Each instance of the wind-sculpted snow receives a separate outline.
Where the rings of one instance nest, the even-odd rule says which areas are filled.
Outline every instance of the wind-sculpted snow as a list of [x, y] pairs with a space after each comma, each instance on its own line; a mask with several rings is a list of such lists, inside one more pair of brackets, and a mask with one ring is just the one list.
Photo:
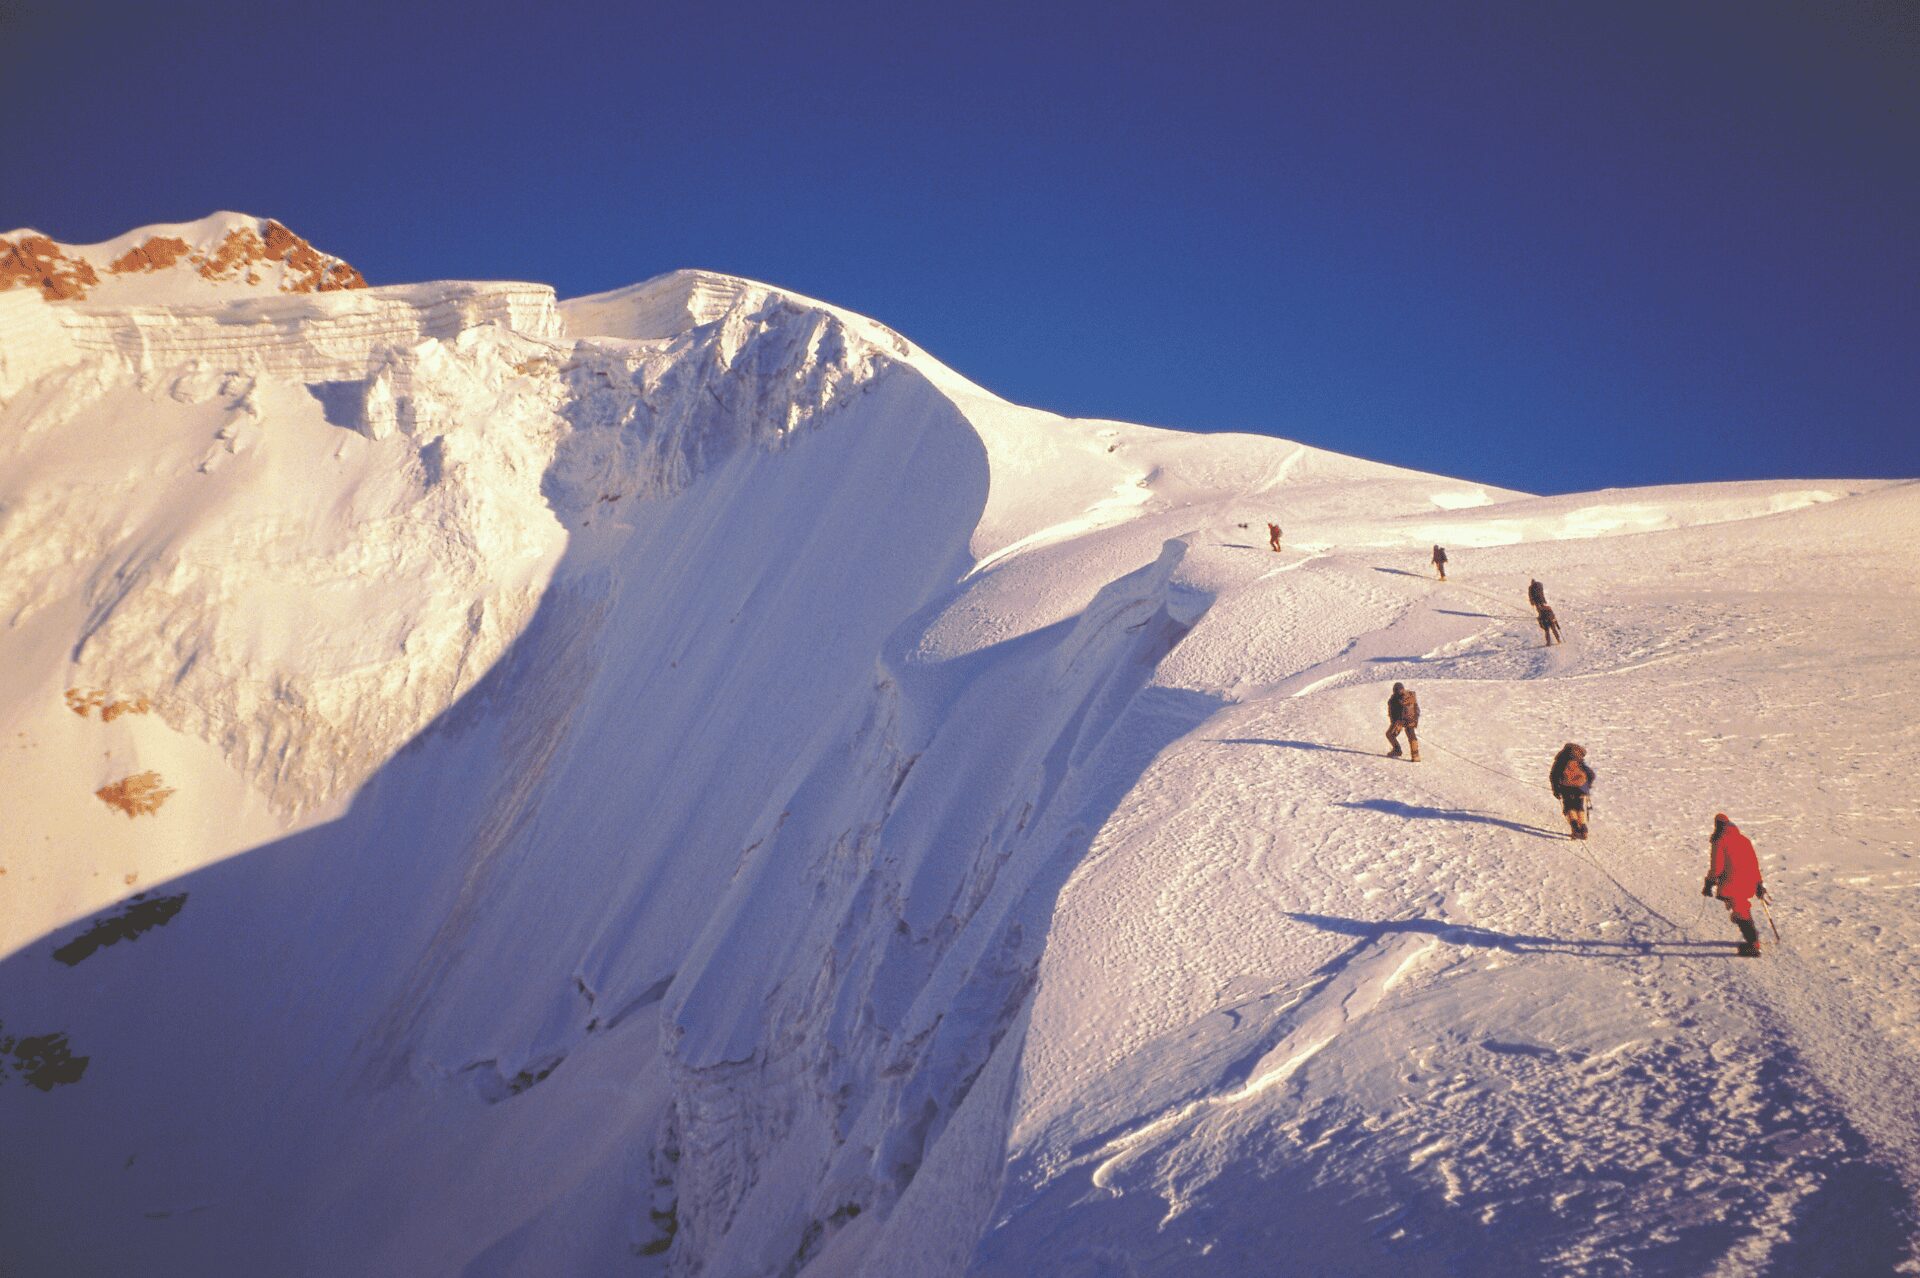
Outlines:
[[[0, 1038], [0, 1126], [0, 1264], [27, 1272], [798, 1275], [1420, 1273], [1886, 1273], [1916, 1263], [1920, 960], [1902, 904], [1920, 879], [1906, 839], [1920, 487], [1831, 481], [1704, 486], [1534, 498], [1266, 439], [1067, 420], [999, 401], [876, 322], [757, 283], [694, 271], [563, 304], [534, 284], [434, 284], [209, 304], [156, 263], [76, 301], [0, 292], [0, 810]], [[1786, 941], [1747, 963], [1698, 893], [1706, 818], [1724, 807], [1757, 839]], [[1587, 743], [1602, 773], [1591, 843], [1558, 838], [1544, 764], [1567, 739]], [[1424, 763], [1385, 760], [1381, 703], [1396, 678], [1421, 692]], [[1524, 589], [1542, 577], [1569, 642], [1540, 648]], [[131, 820], [94, 794], [138, 776], [168, 797]], [[1455, 549], [1445, 586], [1424, 569], [1434, 541]]]
[[[430, 285], [169, 310], [68, 307], [57, 318], [79, 351], [96, 355], [84, 377], [47, 376], [19, 398], [24, 432], [41, 451], [79, 449], [103, 411], [137, 427], [157, 468], [89, 464], [12, 490], [0, 540], [15, 571], [0, 589], [0, 613], [19, 625], [64, 604], [81, 608], [70, 657], [87, 680], [148, 695], [169, 726], [219, 747], [277, 808], [320, 808], [348, 791], [469, 688], [528, 623], [567, 534], [618, 504], [669, 495], [740, 449], [776, 447], [870, 385], [882, 362], [831, 317], [763, 297], [700, 329], [658, 342], [562, 342], [550, 290], [521, 285]], [[289, 485], [304, 492], [302, 508], [283, 504]], [[72, 568], [92, 565], [76, 592]]]
[[[1031, 987], [1053, 895], [1141, 761], [1212, 711], [1210, 699], [1146, 690], [1156, 663], [1193, 627], [1208, 601], [1171, 581], [1186, 546], [1173, 542], [1156, 562], [1101, 590], [1078, 617], [993, 650], [937, 664], [958, 669], [888, 666], [870, 707], [836, 739], [763, 830], [675, 985], [668, 1009], [677, 1139], [703, 1156], [681, 1162], [679, 1221], [686, 1247], [724, 1272], [763, 1272], [787, 1262], [793, 1246], [845, 1204], [883, 1216], [911, 1181], [997, 1046], [1014, 1026]], [[758, 1167], [797, 1164], [809, 1170], [796, 1181], [764, 1183]], [[903, 654], [916, 648], [911, 629], [892, 641]], [[762, 1222], [737, 1234], [725, 1227], [740, 1218]], [[985, 1200], [952, 1207], [983, 1217]]]
[[774, 448], [866, 390], [887, 360], [833, 317], [773, 296], [749, 296], [698, 327], [649, 341], [581, 341], [556, 373], [565, 386], [564, 415], [570, 427], [546, 481], [548, 494], [565, 519], [584, 518], [595, 505], [672, 495], [724, 457], [744, 448]]
[[430, 339], [449, 340], [480, 326], [493, 323], [535, 340], [556, 340], [561, 332], [550, 288], [525, 284], [452, 283], [359, 290], [303, 297], [275, 298], [167, 308], [76, 305], [53, 312], [83, 350], [117, 355], [142, 373], [196, 363], [231, 369], [261, 370], [292, 379], [322, 381], [365, 376], [374, 357]]

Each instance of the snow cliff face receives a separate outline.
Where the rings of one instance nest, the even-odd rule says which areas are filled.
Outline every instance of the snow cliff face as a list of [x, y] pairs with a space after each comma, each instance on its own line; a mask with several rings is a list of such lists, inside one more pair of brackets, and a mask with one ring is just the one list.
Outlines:
[[[1914, 731], [1878, 687], [1913, 680], [1913, 486], [1769, 483], [1535, 499], [1275, 441], [1066, 420], [998, 401], [878, 322], [757, 283], [694, 271], [563, 304], [534, 284], [437, 284], [285, 294], [304, 254], [232, 279], [167, 275], [257, 220], [223, 216], [64, 254], [101, 277], [79, 296], [36, 276], [0, 296], [0, 701], [12, 835], [0, 864], [0, 1108], [21, 1156], [0, 1168], [0, 1233], [27, 1269], [320, 1273], [1014, 1274], [1323, 1271], [1815, 1272], [1843, 1246], [1863, 1273], [1911, 1262], [1920, 953], [1851, 886], [1910, 883], [1884, 750]], [[1718, 920], [1694, 918], [1700, 796], [1755, 821], [1770, 879], [1830, 927], [1822, 955], [1731, 974]], [[1561, 739], [1584, 739], [1610, 783], [1591, 846], [1556, 842], [1538, 774]], [[1428, 711], [1421, 768], [1379, 761], [1379, 704], [1394, 678], [1416, 682]], [[1543, 650], [1519, 600], [1541, 574], [1575, 642]], [[1448, 587], [1420, 580], [1433, 542], [1456, 548]], [[1866, 951], [1880, 957], [1869, 1000], [1848, 992]], [[1827, 584], [1795, 594], [1791, 557]]]
[[[872, 382], [878, 356], [831, 319], [761, 293], [702, 327], [652, 341], [577, 345], [565, 340], [551, 291], [537, 286], [452, 284], [215, 306], [46, 306], [23, 294], [1, 318], [5, 348], [18, 354], [27, 457], [71, 443], [57, 427], [84, 420], [106, 402], [168, 463], [161, 477], [94, 461], [85, 479], [21, 468], [0, 533], [0, 547], [18, 567], [0, 600], [0, 615], [19, 628], [54, 610], [78, 613], [69, 676], [76, 686], [143, 690], [169, 726], [217, 746], [274, 807], [293, 812], [328, 806], [469, 689], [528, 623], [572, 527], [621, 502], [672, 495], [733, 451], [775, 447]], [[69, 569], [76, 561], [100, 565], [77, 591]]]

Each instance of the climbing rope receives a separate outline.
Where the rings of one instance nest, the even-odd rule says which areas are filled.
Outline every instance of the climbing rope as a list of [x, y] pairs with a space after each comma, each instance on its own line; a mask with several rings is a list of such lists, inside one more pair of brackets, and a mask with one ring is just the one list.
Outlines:
[[1693, 939], [1688, 930], [1648, 903], [1626, 886], [1608, 869], [1585, 849], [1575, 849], [1575, 855], [1599, 871], [1625, 896], [1651, 917], [1657, 919], [1685, 939]]
[[1428, 737], [1421, 744], [1429, 744], [1488, 773], [1506, 778], [1513, 781], [1517, 784], [1531, 788], [1530, 783], [1510, 773], [1486, 765], [1470, 757], [1455, 751]]
[[1533, 621], [1533, 615], [1521, 612], [1507, 601], [1490, 593], [1462, 583], [1450, 581], [1445, 584], [1459, 588], [1487, 600], [1507, 615]]
[[[1650, 916], [1660, 921], [1684, 938], [1694, 939], [1688, 930], [1651, 905], [1621, 882], [1617, 877], [1583, 847], [1574, 849], [1574, 854], [1598, 871], [1624, 896]], [[1505, 778], [1531, 790], [1532, 784], [1506, 771], [1489, 766], [1429, 738], [1421, 744], [1430, 744], [1448, 754], [1488, 773]]]

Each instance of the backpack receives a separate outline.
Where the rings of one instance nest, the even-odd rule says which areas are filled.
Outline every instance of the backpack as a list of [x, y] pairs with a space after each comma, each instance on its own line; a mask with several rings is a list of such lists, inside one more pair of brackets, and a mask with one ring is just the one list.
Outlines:
[[1563, 787], [1570, 789], [1578, 789], [1590, 783], [1591, 777], [1587, 770], [1577, 758], [1569, 757], [1562, 771], [1561, 783]]

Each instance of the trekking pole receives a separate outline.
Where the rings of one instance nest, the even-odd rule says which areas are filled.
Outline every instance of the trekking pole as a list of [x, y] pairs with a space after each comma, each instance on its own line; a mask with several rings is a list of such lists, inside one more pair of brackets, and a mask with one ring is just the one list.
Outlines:
[[1760, 901], [1768, 919], [1770, 927], [1777, 943], [1782, 943], [1779, 931], [1771, 913], [1770, 905], [1766, 897], [1759, 897]]

